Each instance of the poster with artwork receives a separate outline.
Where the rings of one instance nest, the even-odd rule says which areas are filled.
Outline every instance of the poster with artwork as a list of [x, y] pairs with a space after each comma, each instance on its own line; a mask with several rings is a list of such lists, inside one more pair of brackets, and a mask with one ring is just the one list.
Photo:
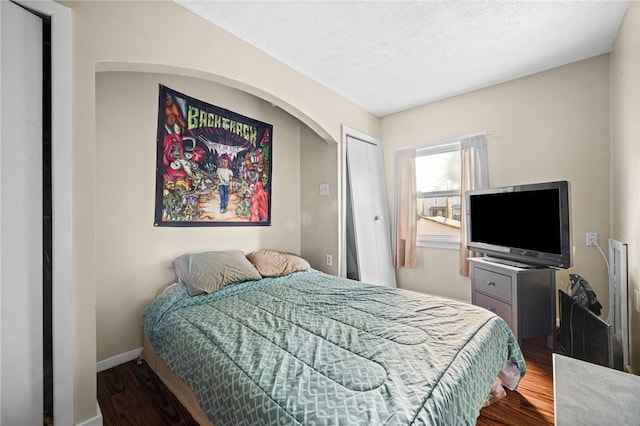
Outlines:
[[273, 126], [268, 124], [207, 103], [160, 85], [159, 98], [157, 141], [155, 226], [268, 226], [271, 222], [271, 157]]

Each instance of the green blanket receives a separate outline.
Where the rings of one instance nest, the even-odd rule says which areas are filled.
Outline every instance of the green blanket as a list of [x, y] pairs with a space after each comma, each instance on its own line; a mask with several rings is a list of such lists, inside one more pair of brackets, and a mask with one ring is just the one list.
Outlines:
[[504, 321], [486, 310], [466, 303], [404, 290], [370, 285], [310, 270], [281, 277], [231, 284], [214, 293], [190, 297], [182, 284], [172, 285], [154, 299], [143, 315], [145, 329], [156, 352], [172, 371], [193, 389], [202, 408], [216, 425], [384, 425], [473, 425], [497, 375], [507, 359], [512, 361], [524, 375], [525, 363], [516, 339]]

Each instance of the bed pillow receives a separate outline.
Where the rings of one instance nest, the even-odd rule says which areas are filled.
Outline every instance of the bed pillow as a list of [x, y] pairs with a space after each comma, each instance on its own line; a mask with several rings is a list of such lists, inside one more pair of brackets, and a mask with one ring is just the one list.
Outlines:
[[299, 271], [304, 271], [310, 269], [310, 264], [304, 259], [298, 256], [273, 250], [262, 249], [248, 254], [247, 257], [263, 277], [273, 277], [284, 276]]
[[261, 275], [246, 257], [242, 251], [236, 250], [229, 250], [225, 251], [215, 251], [192, 254], [186, 254], [174, 259], [173, 266], [178, 280], [186, 286], [190, 295], [194, 296], [203, 293], [212, 293], [231, 283], [262, 279]]

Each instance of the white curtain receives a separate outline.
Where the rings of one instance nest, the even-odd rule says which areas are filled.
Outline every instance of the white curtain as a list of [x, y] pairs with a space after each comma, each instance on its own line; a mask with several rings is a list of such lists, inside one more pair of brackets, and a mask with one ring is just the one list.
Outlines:
[[393, 242], [394, 266], [399, 267], [412, 268], [416, 266], [417, 213], [416, 198], [415, 148], [397, 151], [395, 155], [395, 180], [394, 223]]
[[462, 215], [460, 241], [460, 274], [464, 276], [469, 276], [469, 265], [468, 258], [478, 256], [475, 252], [469, 251], [466, 242], [467, 227], [466, 218], [466, 207], [465, 192], [470, 190], [479, 189], [483, 189], [488, 187], [488, 178], [487, 143], [485, 135], [478, 135], [461, 139], [461, 157], [462, 165], [461, 188], [461, 209]]

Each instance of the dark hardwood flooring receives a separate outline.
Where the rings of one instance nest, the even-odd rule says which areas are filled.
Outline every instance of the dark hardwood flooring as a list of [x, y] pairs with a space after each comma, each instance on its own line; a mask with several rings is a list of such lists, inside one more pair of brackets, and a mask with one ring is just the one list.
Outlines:
[[189, 413], [148, 366], [145, 362], [130, 361], [99, 373], [97, 379], [98, 402], [103, 416], [103, 426], [150, 426], [173, 425], [198, 426], [198, 424]]
[[[104, 426], [126, 426], [197, 425], [197, 423], [144, 362], [132, 361], [98, 373], [97, 381], [98, 389], [98, 400], [102, 413]], [[527, 373], [515, 392], [507, 390], [507, 395], [493, 404], [482, 409], [476, 425], [486, 426], [491, 425], [520, 426], [553, 425], [554, 419], [552, 357], [552, 351], [545, 347], [545, 339], [526, 339], [522, 345], [527, 365]]]

